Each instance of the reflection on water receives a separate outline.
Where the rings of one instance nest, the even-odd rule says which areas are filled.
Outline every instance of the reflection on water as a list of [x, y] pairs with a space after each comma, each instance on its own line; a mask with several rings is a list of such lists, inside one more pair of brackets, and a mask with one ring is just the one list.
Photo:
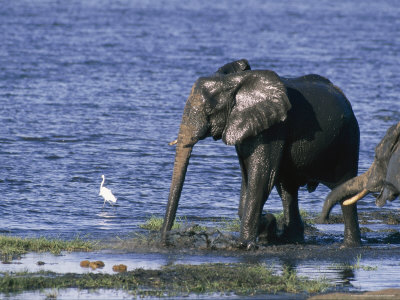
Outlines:
[[[196, 254], [188, 254], [180, 253], [172, 254], [150, 253], [122, 253], [106, 251], [98, 252], [83, 252], [63, 253], [58, 256], [45, 253], [28, 253], [18, 260], [14, 260], [10, 263], [1, 265], [1, 272], [18, 272], [22, 271], [37, 272], [42, 270], [60, 273], [101, 273], [116, 274], [112, 270], [112, 265], [125, 264], [130, 271], [138, 268], [151, 269], [158, 269], [165, 265], [184, 264], [227, 263], [241, 263], [264, 264], [268, 267], [272, 267], [277, 273], [281, 273], [284, 268], [294, 271], [299, 275], [315, 279], [326, 278], [332, 283], [346, 286], [352, 291], [377, 290], [384, 288], [397, 288], [400, 271], [400, 263], [390, 257], [379, 257], [369, 256], [363, 257], [355, 251], [353, 255], [348, 255], [341, 257], [318, 259], [314, 258], [300, 259], [289, 259], [282, 255], [278, 257], [274, 256], [269, 258], [264, 255], [258, 256], [242, 254], [238, 256], [220, 255], [212, 253]], [[80, 260], [102, 260], [105, 264], [104, 268], [94, 270], [80, 267]], [[38, 265], [37, 261], [44, 261], [45, 265]]]
[[[20, 260], [14, 260], [9, 264], [1, 264], [1, 272], [17, 272], [27, 270], [33, 272], [37, 272], [41, 270], [49, 271], [59, 273], [85, 273], [89, 272], [100, 273], [114, 273], [111, 266], [123, 263], [128, 266], [128, 270], [139, 268], [152, 269], [156, 269], [168, 263], [167, 258], [161, 255], [154, 254], [125, 254], [98, 252], [74, 252], [70, 253], [62, 253], [62, 255], [56, 256], [46, 253], [31, 253], [24, 255]], [[80, 262], [83, 260], [91, 260], [89, 261], [100, 260], [105, 262], [105, 267], [94, 270], [80, 267]], [[45, 265], [38, 265], [37, 261], [44, 261]]]
[[[3, 34], [0, 46], [0, 99], [0, 149], [1, 173], [0, 230], [16, 235], [73, 238], [77, 235], [89, 235], [101, 238], [116, 234], [120, 235], [135, 231], [150, 215], [163, 216], [168, 195], [175, 150], [166, 144], [176, 138], [185, 101], [197, 77], [213, 73], [220, 66], [234, 59], [247, 58], [254, 69], [272, 69], [284, 77], [315, 73], [328, 77], [345, 92], [351, 102], [361, 129], [360, 172], [364, 172], [373, 159], [374, 148], [389, 127], [400, 119], [399, 61], [400, 43], [397, 38], [398, 8], [397, 0], [332, 3], [327, 0], [234, 2], [223, 0], [197, 3], [172, 0], [167, 2], [129, 1], [53, 1], [36, 0], [34, 6], [28, 1], [6, 1], [2, 6], [0, 29]], [[191, 220], [199, 216], [211, 218], [237, 216], [241, 180], [240, 169], [234, 148], [206, 138], [195, 146], [187, 174], [177, 215]], [[329, 190], [321, 185], [311, 195], [304, 188], [299, 193], [301, 210], [318, 212]], [[118, 207], [115, 211], [106, 206], [101, 212], [103, 200], [98, 194], [101, 173], [106, 175], [108, 187], [118, 195]], [[282, 211], [282, 203], [274, 190], [264, 208], [269, 211]], [[372, 197], [359, 202], [360, 210], [376, 209]], [[400, 201], [395, 201], [392, 208], [399, 208]]]
[[96, 215], [99, 217], [97, 223], [96, 222], [96, 227], [102, 230], [112, 230], [112, 228], [117, 228], [115, 227], [119, 226], [118, 219], [118, 215], [117, 215], [115, 210], [113, 211], [102, 211]]
[[[296, 76], [315, 72], [327, 77], [344, 91], [351, 103], [360, 126], [361, 136], [359, 173], [364, 172], [373, 160], [375, 147], [390, 126], [400, 120], [400, 74], [399, 6], [396, 0], [339, 1], [321, 0], [286, 1], [222, 1], [111, 1], [2, 1], [0, 29], [2, 33], [0, 45], [0, 192], [0, 232], [21, 236], [41, 236], [71, 239], [79, 235], [101, 239], [137, 232], [141, 224], [152, 215], [163, 217], [168, 196], [175, 150], [166, 144], [176, 138], [185, 101], [197, 77], [213, 73], [218, 67], [234, 59], [247, 58], [254, 69], [271, 69], [283, 76]], [[240, 191], [241, 175], [234, 148], [206, 138], [194, 148], [177, 214], [191, 220], [236, 217]], [[391, 276], [399, 268], [385, 260], [374, 277], [376, 282], [364, 270], [331, 271], [329, 262], [321, 263], [321, 273], [335, 277], [338, 282], [346, 280], [361, 288], [392, 285]], [[154, 268], [168, 263], [217, 261], [224, 258], [125, 255], [115, 256], [98, 253], [107, 263], [105, 268], [95, 272], [109, 272], [108, 265], [121, 260], [131, 268], [142, 266]], [[42, 269], [84, 271], [74, 264], [88, 254], [70, 254], [61, 257], [25, 255], [21, 265], [1, 265], [1, 270], [12, 270], [26, 266], [31, 270]], [[321, 184], [312, 195], [302, 188], [299, 193], [300, 207], [308, 212], [319, 212], [329, 190]], [[118, 207], [102, 209], [103, 199], [98, 196], [99, 180], [101, 173], [108, 177], [107, 184], [118, 196]], [[274, 190], [264, 208], [270, 212], [281, 212], [283, 204]], [[310, 262], [293, 262], [292, 268], [308, 274], [319, 274]], [[337, 236], [343, 236], [343, 225], [317, 225], [319, 230]], [[358, 203], [360, 211], [377, 210], [371, 195]], [[44, 267], [35, 266], [36, 260], [50, 260]], [[400, 207], [400, 200], [386, 206], [395, 210]], [[289, 262], [265, 260], [280, 266]], [[338, 205], [332, 212], [341, 212]]]
[[[75, 300], [78, 299], [95, 300], [134, 299], [138, 298], [135, 294], [128, 291], [101, 289], [92, 290], [68, 289], [57, 290], [51, 289], [46, 289], [42, 291], [30, 292], [26, 292], [16, 295], [5, 295], [5, 299], [20, 300], [24, 300], [28, 299], [33, 300], [54, 299], [61, 300]], [[198, 295], [173, 296], [173, 299], [187, 300], [188, 299], [252, 299], [253, 297], [236, 296], [234, 295], [224, 296], [217, 293], [216, 294]], [[294, 295], [289, 295], [283, 298], [286, 300], [297, 299], [302, 299], [305, 297], [298, 297]], [[274, 300], [272, 299], [282, 300], [282, 296], [268, 295], [268, 299]], [[144, 297], [144, 296], [139, 299], [161, 299], [157, 297]], [[172, 299], [167, 297], [164, 299]]]

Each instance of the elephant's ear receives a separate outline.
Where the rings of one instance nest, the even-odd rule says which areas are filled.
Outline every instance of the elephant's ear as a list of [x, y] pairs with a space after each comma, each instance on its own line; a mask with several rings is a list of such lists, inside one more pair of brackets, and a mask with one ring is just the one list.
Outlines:
[[291, 107], [285, 86], [277, 74], [271, 71], [253, 71], [244, 77], [240, 82], [234, 101], [234, 105], [228, 118], [227, 123], [222, 138], [225, 143], [229, 145], [234, 145], [241, 142], [248, 137], [255, 136], [275, 124], [283, 121], [286, 119], [288, 111]]
[[388, 129], [384, 137], [378, 145], [376, 146], [375, 151], [375, 158], [380, 161], [388, 163], [390, 157], [400, 142], [400, 122], [399, 122]]

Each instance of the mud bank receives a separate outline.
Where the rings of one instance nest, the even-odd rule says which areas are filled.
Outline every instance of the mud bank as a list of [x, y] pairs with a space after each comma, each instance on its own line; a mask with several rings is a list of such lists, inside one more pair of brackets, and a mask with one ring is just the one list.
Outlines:
[[[315, 224], [316, 216], [304, 217], [306, 227], [304, 244], [284, 244], [277, 242], [261, 242], [255, 251], [247, 251], [237, 247], [238, 232], [229, 232], [216, 227], [207, 227], [189, 223], [177, 230], [171, 232], [168, 247], [160, 246], [159, 232], [147, 231], [128, 237], [107, 240], [102, 243], [102, 250], [75, 254], [63, 253], [59, 256], [44, 254], [40, 257], [30, 253], [3, 266], [0, 276], [2, 292], [19, 293], [29, 298], [38, 290], [58, 289], [59, 300], [65, 291], [73, 289], [106, 289], [111, 292], [110, 299], [118, 299], [128, 296], [162, 297], [167, 296], [197, 298], [222, 297], [230, 299], [266, 297], [280, 299], [306, 299], [312, 296], [344, 298], [342, 294], [325, 296], [325, 293], [343, 293], [350, 298], [353, 292], [357, 299], [370, 298], [370, 294], [362, 295], [368, 291], [378, 291], [398, 286], [400, 270], [400, 247], [399, 218], [390, 212], [360, 214], [360, 222], [362, 230], [363, 246], [354, 248], [343, 248], [341, 242], [343, 235], [343, 224], [340, 216], [333, 216], [329, 224]], [[102, 260], [105, 264], [104, 268], [93, 270], [89, 268], [84, 269], [79, 266], [81, 260]], [[127, 265], [127, 272], [118, 275], [112, 271], [112, 265], [122, 263]], [[398, 294], [392, 290], [384, 296], [395, 300]], [[30, 264], [25, 260], [25, 256], [30, 258]], [[119, 295], [121, 290], [128, 294]], [[186, 284], [183, 288], [181, 282]]]

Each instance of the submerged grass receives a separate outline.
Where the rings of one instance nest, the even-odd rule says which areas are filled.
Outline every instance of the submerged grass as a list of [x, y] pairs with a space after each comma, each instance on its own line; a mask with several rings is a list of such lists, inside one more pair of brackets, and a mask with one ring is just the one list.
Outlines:
[[[164, 219], [160, 217], [151, 216], [148, 220], [145, 221], [145, 223], [139, 225], [140, 228], [145, 229], [151, 231], [160, 231], [162, 227]], [[190, 224], [186, 217], [178, 217], [175, 221], [171, 230], [180, 229], [182, 226]], [[206, 230], [206, 227], [202, 226], [197, 226], [198, 230]]]
[[280, 292], [299, 293], [306, 292], [311, 293], [322, 292], [330, 286], [325, 279], [313, 280], [298, 276], [295, 272], [285, 268], [281, 275], [277, 275], [272, 269], [262, 264], [220, 264], [183, 265], [166, 266], [159, 270], [146, 270], [140, 269], [116, 275], [87, 273], [83, 274], [70, 274], [60, 275], [51, 272], [41, 273], [10, 274], [6, 273], [0, 276], [0, 293], [22, 292], [27, 290], [48, 289], [75, 288], [85, 289], [102, 288], [129, 290], [138, 295], [177, 295], [219, 293], [234, 293], [240, 295], [252, 295], [264, 293], [275, 293]]
[[234, 218], [236, 219], [224, 219], [222, 220], [223, 224], [223, 228], [222, 229], [226, 231], [235, 232], [240, 232], [240, 223], [241, 223], [239, 218]]
[[[163, 218], [156, 217], [152, 215], [146, 222], [138, 226], [140, 227], [140, 228], [152, 231], [160, 231], [163, 224]], [[178, 218], [179, 219], [175, 221], [173, 226], [172, 229], [178, 229], [181, 227], [181, 223], [182, 219]]]
[[6, 260], [10, 257], [16, 256], [24, 254], [28, 252], [50, 252], [54, 254], [58, 254], [62, 251], [91, 251], [96, 247], [94, 242], [85, 241], [78, 237], [74, 239], [69, 241], [65, 241], [60, 239], [48, 239], [43, 237], [37, 238], [25, 238], [2, 235], [0, 235], [0, 256], [3, 261]]
[[376, 266], [361, 265], [361, 255], [357, 255], [357, 259], [355, 263], [353, 264], [346, 263], [333, 265], [333, 268], [342, 269], [360, 270], [369, 271], [374, 271], [378, 269], [378, 267]]

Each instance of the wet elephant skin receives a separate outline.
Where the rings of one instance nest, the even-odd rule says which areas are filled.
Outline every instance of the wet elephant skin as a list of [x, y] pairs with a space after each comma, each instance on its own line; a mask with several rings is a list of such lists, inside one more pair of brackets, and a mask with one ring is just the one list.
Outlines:
[[[240, 235], [240, 244], [247, 249], [254, 248], [263, 223], [262, 209], [272, 189], [276, 188], [282, 200], [284, 217], [284, 226], [281, 238], [289, 242], [298, 242], [304, 239], [304, 227], [299, 213], [298, 202], [298, 189], [305, 184], [310, 192], [314, 191], [320, 182], [331, 188], [357, 175], [359, 143], [359, 127], [349, 102], [341, 90], [332, 84], [329, 80], [318, 75], [308, 75], [296, 78], [284, 78], [269, 70], [251, 70], [246, 59], [224, 65], [212, 76], [199, 78], [194, 85], [185, 106], [176, 145], [176, 153], [169, 197], [162, 230], [162, 239], [167, 244], [167, 234], [173, 225], [192, 149], [198, 141], [210, 136], [217, 140], [222, 139], [225, 144], [235, 146], [241, 169], [242, 179], [239, 208], [239, 216], [241, 220]], [[356, 204], [342, 208], [345, 222], [344, 242], [348, 245], [358, 245], [360, 241]]]

